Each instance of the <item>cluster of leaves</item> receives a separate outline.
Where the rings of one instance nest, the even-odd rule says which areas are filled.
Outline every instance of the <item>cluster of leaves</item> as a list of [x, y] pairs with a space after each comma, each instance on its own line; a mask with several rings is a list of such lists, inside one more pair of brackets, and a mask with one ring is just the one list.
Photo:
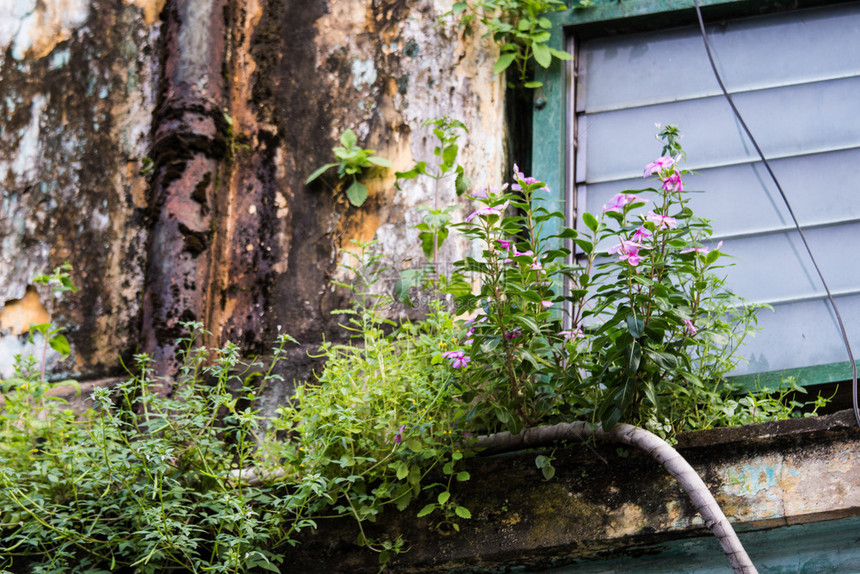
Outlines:
[[493, 67], [494, 74], [500, 74], [512, 66], [518, 71], [519, 82], [527, 88], [536, 88], [542, 85], [537, 81], [528, 81], [530, 63], [533, 59], [540, 67], [548, 68], [554, 59], [561, 60], [569, 60], [573, 57], [566, 52], [548, 46], [551, 34], [552, 23], [544, 14], [567, 9], [566, 3], [561, 0], [461, 0], [454, 3], [449, 14], [459, 19], [460, 25], [470, 32], [472, 28], [473, 20], [477, 19], [488, 29], [487, 34], [500, 46], [500, 55]]
[[338, 178], [342, 181], [350, 179], [350, 183], [345, 192], [350, 203], [357, 207], [362, 207], [368, 196], [368, 187], [358, 179], [367, 168], [377, 167], [389, 168], [393, 165], [389, 160], [373, 155], [376, 150], [364, 149], [357, 145], [357, 137], [353, 130], [347, 128], [340, 137], [341, 146], [335, 146], [332, 150], [338, 162], [329, 163], [322, 166], [309, 175], [305, 182], [307, 184], [311, 183], [332, 167], [337, 167]]
[[[471, 182], [462, 165], [457, 164], [459, 149], [458, 141], [462, 134], [469, 131], [461, 121], [447, 117], [429, 120], [422, 124], [422, 128], [431, 127], [434, 135], [438, 141], [433, 152], [438, 161], [435, 168], [427, 166], [426, 161], [418, 161], [411, 169], [395, 173], [397, 180], [396, 186], [399, 190], [401, 181], [417, 179], [420, 175], [428, 177], [434, 181], [434, 206], [422, 206], [418, 208], [426, 212], [421, 223], [413, 227], [419, 231], [418, 238], [425, 256], [432, 266], [433, 286], [437, 285], [438, 272], [437, 268], [438, 250], [449, 235], [452, 212], [456, 210], [456, 206], [439, 207], [439, 187], [446, 178], [454, 177], [454, 189], [457, 196], [461, 196], [471, 187]], [[412, 306], [409, 291], [414, 286], [423, 284], [427, 278], [429, 269], [425, 267], [403, 270], [395, 289], [395, 296], [400, 302]]]
[[[38, 375], [25, 370], [18, 374], [27, 382], [4, 387], [5, 409], [0, 430], [0, 566], [10, 568], [16, 561], [35, 562], [33, 572], [105, 572], [127, 567], [139, 572], [161, 572], [175, 567], [187, 571], [233, 572], [262, 569], [276, 571], [282, 557], [272, 551], [303, 524], [290, 522], [277, 511], [275, 501], [284, 502], [285, 494], [272, 486], [246, 487], [231, 480], [230, 470], [250, 464], [257, 442], [260, 420], [252, 402], [260, 381], [274, 378], [271, 372], [260, 371], [260, 365], [241, 365], [237, 346], [228, 345], [215, 356], [185, 340], [186, 357], [172, 397], [159, 395], [160, 384], [150, 375], [148, 358], [138, 356], [138, 373], [112, 390], [101, 388], [93, 393], [94, 408], [78, 416], [57, 400], [49, 401], [45, 392], [34, 392]], [[274, 352], [279, 358], [289, 338], [282, 337]], [[200, 326], [189, 325], [197, 334]]]
[[[708, 245], [711, 223], [692, 214], [677, 162], [681, 155], [676, 130], [670, 127], [661, 133], [666, 142], [665, 152], [678, 152], [678, 159], [667, 155], [646, 167], [646, 176], [654, 175], [660, 187], [617, 194], [597, 216], [584, 212], [582, 230], [563, 227], [563, 213], [548, 210], [540, 197], [546, 190], [545, 184], [518, 172], [515, 166], [515, 183], [507, 189], [489, 190], [478, 199], [485, 205], [457, 225], [464, 236], [483, 246], [482, 256], [455, 263], [457, 271], [445, 290], [456, 296], [458, 312], [472, 315], [469, 335], [460, 352], [472, 362], [458, 374], [464, 401], [475, 405], [475, 417], [487, 428], [501, 427], [515, 433], [540, 421], [580, 418], [602, 423], [607, 429], [622, 421], [647, 427], [665, 436], [728, 421], [711, 407], [732, 400], [726, 377], [741, 359], [737, 352], [744, 337], [754, 329], [756, 308], [725, 289], [718, 273], [724, 256], [719, 246]], [[740, 400], [729, 419], [743, 420], [756, 400], [767, 402], [762, 391], [758, 399]], [[471, 289], [477, 275], [481, 289], [476, 293]], [[774, 407], [774, 417], [788, 414]], [[552, 236], [543, 228], [561, 230]]]
[[[514, 184], [473, 194], [482, 205], [455, 228], [481, 248], [481, 256], [462, 259], [443, 287], [454, 299], [459, 320], [437, 299], [421, 322], [393, 322], [383, 317], [392, 302], [376, 285], [385, 272], [372, 244], [360, 244], [352, 266], [354, 305], [340, 312], [353, 339], [347, 344], [324, 343], [319, 351], [326, 364], [315, 382], [298, 386], [292, 399], [271, 416], [261, 414], [255, 400], [262, 386], [279, 379], [272, 370], [293, 338], [279, 336], [269, 366], [242, 361], [234, 344], [214, 351], [195, 345], [201, 325], [186, 325], [194, 335], [182, 342], [184, 361], [168, 397], [145, 355], [138, 356], [135, 374], [112, 390], [97, 389], [92, 410], [78, 416], [54, 398], [36, 358], [19, 358], [16, 377], [2, 383], [4, 405], [0, 423], [0, 568], [11, 568], [20, 558], [32, 562], [34, 572], [162, 571], [172, 569], [196, 572], [277, 571], [285, 550], [322, 517], [343, 516], [357, 521], [358, 543], [378, 552], [381, 564], [408, 548], [405, 540], [374, 536], [368, 526], [389, 506], [403, 512], [418, 502], [417, 517], [434, 516], [438, 530], [456, 530], [471, 514], [455, 487], [470, 478], [462, 463], [472, 455], [472, 436], [500, 429], [518, 432], [526, 426], [582, 418], [609, 427], [620, 421], [642, 425], [666, 437], [683, 430], [787, 418], [801, 405], [794, 397], [804, 390], [791, 381], [772, 397], [770, 388], [739, 399], [724, 379], [738, 361], [736, 349], [753, 324], [755, 309], [727, 292], [716, 274], [724, 253], [710, 244], [710, 225], [689, 209], [678, 162], [677, 132], [667, 129], [665, 155], [645, 169], [661, 186], [616, 195], [598, 216], [584, 214], [580, 231], [562, 226], [563, 214], [547, 209], [545, 184], [514, 170]], [[450, 124], [437, 125], [444, 174], [456, 173], [451, 147], [457, 145]], [[542, 454], [534, 462], [547, 481], [554, 476], [553, 455]], [[45, 281], [61, 290], [73, 290], [67, 267]]]
[[[272, 372], [292, 337], [280, 335], [269, 366], [242, 362], [235, 344], [214, 351], [195, 345], [201, 325], [184, 325], [194, 335], [182, 341], [184, 360], [170, 397], [162, 395], [163, 383], [152, 376], [148, 357], [139, 355], [134, 375], [113, 389], [99, 388], [93, 396], [95, 407], [78, 416], [48, 393], [52, 386], [40, 374], [35, 359], [21, 360], [17, 377], [3, 383], [4, 406], [0, 426], [0, 571], [22, 560], [38, 572], [97, 572], [131, 568], [142, 573], [175, 569], [193, 572], [278, 571], [286, 546], [296, 544], [300, 531], [315, 527], [319, 517], [344, 516], [357, 520], [360, 544], [379, 552], [381, 564], [405, 548], [404, 540], [374, 539], [364, 529], [388, 505], [404, 511], [416, 498], [424, 502], [417, 515], [438, 514], [437, 528], [457, 530], [470, 513], [453, 494], [452, 485], [470, 478], [460, 462], [471, 455], [469, 437], [453, 417], [456, 388], [441, 355], [459, 339], [460, 328], [440, 304], [419, 324], [392, 325], [379, 317], [379, 310], [391, 301], [370, 292], [381, 271], [371, 256], [353, 269], [358, 276], [354, 308], [341, 311], [356, 339], [349, 345], [324, 344], [320, 351], [327, 364], [317, 383], [298, 387], [292, 400], [271, 417], [258, 411], [255, 399], [263, 386], [280, 378]], [[251, 467], [262, 480], [249, 480], [245, 471]]]

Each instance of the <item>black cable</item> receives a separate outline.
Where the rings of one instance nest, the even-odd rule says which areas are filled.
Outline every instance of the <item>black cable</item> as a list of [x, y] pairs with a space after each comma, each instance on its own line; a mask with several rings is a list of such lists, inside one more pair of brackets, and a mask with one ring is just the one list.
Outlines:
[[725, 86], [717, 69], [711, 50], [698, 0], [694, 0], [695, 7], [702, 36], [709, 61], [717, 81], [736, 118], [740, 123], [754, 147], [775, 184], [789, 212], [808, 254], [826, 292], [827, 297], [832, 307], [837, 320], [843, 342], [848, 355], [852, 370], [852, 390], [853, 410], [856, 422], [860, 427], [860, 408], [858, 408], [858, 383], [857, 368], [843, 321], [828, 285], [820, 269], [787, 197], [770, 165], [741, 115]]

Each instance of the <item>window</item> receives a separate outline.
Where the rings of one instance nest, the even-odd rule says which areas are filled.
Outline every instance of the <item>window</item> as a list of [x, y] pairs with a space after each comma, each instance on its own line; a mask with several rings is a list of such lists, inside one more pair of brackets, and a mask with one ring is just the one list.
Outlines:
[[[637, 3], [613, 2], [557, 14], [555, 31], [576, 58], [567, 69], [553, 68], [541, 79], [546, 87], [536, 101], [532, 171], [546, 180], [573, 223], [583, 211], [597, 213], [611, 196], [623, 190], [642, 188], [641, 167], [653, 160], [661, 147], [654, 141], [655, 123], [679, 125], [688, 155], [687, 168], [698, 172], [685, 180], [688, 189], [707, 190], [693, 202], [694, 211], [713, 220], [716, 241], [722, 241], [737, 263], [726, 271], [728, 286], [748, 300], [771, 304], [775, 310], [759, 312], [760, 333], [748, 341], [743, 353], [750, 361], [734, 373], [748, 384], [794, 372], [805, 385], [850, 379], [850, 368], [833, 311], [779, 193], [727, 104], [713, 75], [692, 9], [669, 11], [667, 2], [652, 0]], [[860, 252], [856, 245], [860, 232], [860, 2], [751, 15], [742, 12], [763, 2], [712, 2], [705, 22], [720, 20], [708, 27], [709, 38], [722, 78], [785, 190], [838, 304], [854, 350], [860, 348]]]

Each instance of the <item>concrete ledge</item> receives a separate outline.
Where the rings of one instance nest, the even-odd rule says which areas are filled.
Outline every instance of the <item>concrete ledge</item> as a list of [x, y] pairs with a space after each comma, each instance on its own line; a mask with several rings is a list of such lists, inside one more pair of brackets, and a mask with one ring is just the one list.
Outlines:
[[[390, 572], [473, 572], [532, 571], [637, 552], [654, 553], [653, 547], [696, 537], [712, 547], [714, 564], [727, 568], [718, 546], [685, 495], [659, 465], [643, 454], [604, 444], [593, 447], [566, 445], [553, 449], [473, 459], [467, 465], [472, 480], [457, 485], [452, 497], [471, 510], [473, 519], [460, 521], [461, 533], [453, 533], [430, 517], [415, 519], [420, 502], [401, 513], [390, 511], [369, 527], [368, 536], [403, 537], [411, 546], [411, 551], [392, 560]], [[860, 516], [860, 429], [854, 425], [850, 410], [828, 416], [690, 433], [679, 437], [679, 450], [701, 474], [735, 527], [747, 537], [760, 530]], [[377, 555], [353, 544], [359, 529], [349, 520], [322, 521], [287, 558], [289, 572], [377, 572]], [[536, 453], [555, 456], [556, 477], [547, 482], [533, 463]], [[756, 547], [747, 550], [756, 561]]]

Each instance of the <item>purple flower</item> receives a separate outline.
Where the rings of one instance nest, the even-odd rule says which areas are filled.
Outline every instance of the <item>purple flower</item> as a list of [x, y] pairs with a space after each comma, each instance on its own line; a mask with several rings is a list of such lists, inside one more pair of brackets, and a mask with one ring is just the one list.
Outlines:
[[469, 362], [472, 359], [462, 351], [449, 351], [442, 354], [442, 356], [451, 360], [451, 364], [452, 368], [457, 369], [466, 367]]
[[553, 302], [546, 300], [542, 300], [541, 303], [544, 308], [548, 309], [552, 307], [553, 306]]
[[511, 241], [499, 239], [497, 242], [499, 245], [501, 249], [505, 249], [505, 250], [509, 249], [511, 245]]
[[662, 180], [662, 188], [667, 192], [680, 192], [684, 191], [683, 183], [679, 171], [676, 169], [673, 174], [666, 178]]
[[645, 201], [644, 199], [632, 194], [616, 194], [603, 208], [603, 212], [621, 212], [626, 205], [634, 202]]
[[669, 168], [676, 163], [675, 159], [669, 156], [663, 156], [653, 162], [648, 164], [645, 168], [643, 176], [647, 178], [649, 176]]
[[514, 329], [506, 331], [503, 337], [507, 340], [511, 340], [517, 337], [521, 334], [521, 330], [519, 327], [515, 327]]
[[686, 333], [690, 336], [695, 336], [698, 331], [690, 319], [682, 319], [685, 325], [685, 329]]
[[510, 202], [506, 202], [502, 205], [494, 207], [490, 207], [480, 208], [476, 210], [467, 217], [466, 216], [465, 223], [470, 221], [477, 216], [486, 216], [491, 215], [500, 216], [507, 208]]
[[402, 435], [405, 431], [406, 427], [406, 425], [402, 425], [399, 429], [398, 433], [396, 434], [394, 438], [394, 442], [398, 444], [402, 442]]
[[677, 220], [674, 218], [657, 214], [652, 210], [646, 217], [645, 219], [655, 224], [658, 229], [673, 229], [677, 228]]
[[632, 266], [637, 266], [641, 259], [639, 252], [640, 249], [646, 249], [641, 244], [628, 240], [622, 240], [620, 244], [611, 247], [608, 251], [609, 254], [618, 254], [621, 261], [627, 261]]

